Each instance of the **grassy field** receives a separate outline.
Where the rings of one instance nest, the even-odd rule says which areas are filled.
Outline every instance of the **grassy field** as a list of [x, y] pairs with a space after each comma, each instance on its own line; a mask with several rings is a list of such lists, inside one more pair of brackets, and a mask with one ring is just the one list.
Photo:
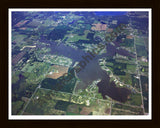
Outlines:
[[143, 56], [147, 57], [148, 56], [147, 49], [146, 51], [145, 46], [137, 45], [136, 44], [136, 49], [138, 57], [139, 56]]
[[48, 70], [50, 66], [50, 64], [39, 62], [33, 62], [32, 64], [28, 64], [21, 70], [25, 73], [23, 73], [26, 78], [26, 81], [29, 83], [36, 83], [44, 78], [45, 74], [49, 73], [48, 72]]
[[120, 81], [124, 82], [126, 84], [132, 85], [132, 81], [131, 74], [126, 73], [125, 75], [119, 75]]
[[121, 109], [126, 110], [133, 112], [137, 113], [135, 114], [140, 114], [140, 116], [143, 112], [143, 109], [139, 107], [135, 107], [129, 106], [123, 104], [117, 103], [113, 103], [112, 108], [115, 109], [113, 108], [117, 109]]
[[136, 69], [136, 67], [138, 66], [134, 65], [127, 64], [127, 71], [134, 73], [135, 73]]
[[[76, 42], [80, 40], [90, 40], [88, 39], [87, 39], [87, 35], [89, 31], [85, 30], [87, 31], [84, 31], [84, 35], [80, 36], [77, 34], [69, 35], [65, 35], [70, 38], [67, 39], [67, 42]], [[65, 37], [64, 36], [64, 38], [65, 38]]]
[[148, 66], [150, 64], [148, 62], [138, 61], [139, 64], [143, 66]]
[[21, 72], [22, 71], [25, 72], [29, 72], [29, 73], [34, 69], [35, 65], [34, 63], [32, 66], [28, 63], [22, 68]]
[[122, 110], [112, 109], [112, 111], [111, 115], [135, 115], [137, 114], [129, 111], [126, 111]]
[[144, 46], [144, 38], [142, 37], [136, 37], [134, 38], [135, 40], [135, 44], [137, 45]]
[[62, 76], [64, 76], [62, 75], [68, 72], [68, 67], [57, 65], [53, 65], [49, 71], [51, 73], [46, 76], [48, 78], [56, 79]]
[[[38, 89], [25, 111], [24, 114], [25, 115], [88, 115], [92, 114], [97, 115], [105, 115], [109, 114], [110, 110], [110, 106], [111, 104], [108, 100], [104, 101], [99, 100], [95, 99], [90, 99], [89, 97], [90, 103], [90, 104], [86, 106], [85, 101], [89, 98], [87, 97], [73, 95], [69, 93], [57, 92], [52, 90], [48, 90], [41, 88], [39, 89]], [[79, 103], [82, 101], [83, 101], [83, 103]]]
[[135, 93], [137, 94], [132, 93], [129, 97], [128, 101], [125, 103], [127, 104], [139, 106], [141, 106], [142, 102], [141, 98], [141, 94]]
[[27, 35], [19, 34], [18, 34], [15, 32], [14, 34], [13, 32], [12, 41], [14, 41], [19, 44], [20, 44], [21, 47], [23, 44], [26, 44], [21, 42], [24, 42], [23, 40], [25, 40], [23, 39], [27, 37]]

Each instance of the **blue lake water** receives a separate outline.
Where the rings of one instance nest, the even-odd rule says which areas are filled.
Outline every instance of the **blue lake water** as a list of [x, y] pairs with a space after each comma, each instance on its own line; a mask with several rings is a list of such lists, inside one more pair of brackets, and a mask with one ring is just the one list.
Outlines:
[[122, 12], [118, 12], [112, 11], [114, 12], [108, 11], [104, 11], [106, 12], [94, 12], [96, 15], [101, 16], [99, 15], [111, 16], [124, 15], [126, 15], [127, 12], [123, 11], [125, 12], [120, 11]]

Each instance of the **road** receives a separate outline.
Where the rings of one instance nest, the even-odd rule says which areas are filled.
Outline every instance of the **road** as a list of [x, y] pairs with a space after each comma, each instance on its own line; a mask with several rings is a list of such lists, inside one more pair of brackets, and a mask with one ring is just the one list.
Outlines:
[[139, 72], [140, 68], [139, 70], [139, 65], [137, 57], [136, 45], [135, 44], [135, 38], [134, 41], [134, 46], [136, 53], [135, 51], [136, 56], [137, 70], [137, 74], [139, 78], [139, 82], [141, 93], [141, 98], [143, 111], [143, 114], [145, 114], [144, 106], [143, 97], [142, 88], [140, 74], [140, 70]]
[[[40, 83], [37, 87], [32, 95], [29, 99], [27, 103], [24, 107], [20, 115], [24, 115], [23, 114], [28, 106], [31, 100], [34, 96], [39, 88], [41, 88], [41, 83], [43, 80], [43, 78], [40, 82]], [[49, 70], [48, 68], [48, 70], [45, 74], [44, 72], [44, 78], [45, 76]]]

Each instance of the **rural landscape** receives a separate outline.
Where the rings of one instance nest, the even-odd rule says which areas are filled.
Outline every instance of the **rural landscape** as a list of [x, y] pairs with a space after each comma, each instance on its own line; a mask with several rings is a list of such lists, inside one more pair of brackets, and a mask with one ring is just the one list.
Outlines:
[[137, 11], [119, 12], [81, 11], [14, 11], [12, 12], [11, 47], [12, 51], [11, 54], [12, 58], [11, 63], [12, 67], [11, 78], [11, 88], [12, 92], [11, 97], [11, 114], [14, 115], [107, 115], [148, 115], [149, 111], [149, 28], [149, 16], [148, 12]]

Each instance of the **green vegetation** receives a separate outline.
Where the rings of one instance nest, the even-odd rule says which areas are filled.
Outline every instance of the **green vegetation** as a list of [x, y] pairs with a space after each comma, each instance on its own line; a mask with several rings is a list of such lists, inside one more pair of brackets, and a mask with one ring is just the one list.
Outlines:
[[55, 109], [62, 110], [62, 111], [66, 111], [68, 106], [71, 105], [72, 105], [72, 103], [64, 101], [57, 101], [56, 106], [55, 104]]
[[109, 66], [113, 66], [113, 63], [111, 62], [107, 62], [107, 64], [105, 65]]
[[144, 38], [142, 37], [135, 37], [135, 44], [137, 45], [144, 46]]
[[68, 106], [66, 113], [66, 115], [81, 115], [80, 112], [82, 111], [83, 107], [86, 107], [83, 105], [76, 104], [72, 104]]
[[70, 35], [70, 36], [67, 40], [67, 42], [76, 42], [80, 40], [90, 40], [88, 39], [87, 39], [87, 35], [89, 31], [84, 31], [84, 35], [80, 35], [76, 34]]
[[22, 97], [26, 98], [30, 98], [35, 90], [35, 88], [39, 85], [32, 83], [32, 81], [27, 81], [27, 77], [29, 77], [25, 74], [27, 74], [30, 76], [31, 76], [30, 73], [17, 72], [13, 75], [12, 80], [12, 112], [13, 114], [17, 114], [22, 110], [24, 102], [22, 102]]
[[136, 112], [135, 113], [140, 115], [143, 114], [143, 108], [138, 107], [134, 107], [121, 104], [117, 103], [116, 103], [112, 105], [113, 110], [115, 108], [126, 110], [128, 110], [132, 112]]
[[78, 113], [68, 112], [66, 112], [66, 115], [80, 115]]
[[24, 105], [24, 102], [22, 101], [15, 101], [17, 102], [12, 102], [12, 114], [15, 115], [19, 114], [19, 113], [22, 109]]
[[136, 45], [136, 49], [138, 57], [139, 56], [143, 56], [147, 57], [148, 54], [145, 48], [145, 46]]
[[50, 90], [46, 89], [48, 90], [41, 88], [37, 91], [37, 95], [41, 95], [45, 96], [46, 99], [49, 99], [47, 98], [56, 100], [67, 101], [68, 102], [71, 96], [71, 94], [69, 93], [65, 93], [57, 91], [51, 90]]
[[149, 84], [148, 86], [148, 77], [144, 76], [140, 76], [141, 78], [141, 82], [142, 88], [143, 98], [144, 104], [145, 112], [148, 112], [149, 106], [148, 101], [149, 97], [148, 90], [149, 86], [148, 88]]
[[124, 82], [125, 84], [132, 85], [132, 79], [130, 74], [128, 73], [124, 74], [126, 75], [119, 75], [120, 81]]
[[50, 64], [46, 63], [38, 62], [33, 62], [35, 63], [30, 63], [32, 64], [25, 66], [27, 67], [23, 67], [25, 68], [21, 70], [25, 71], [23, 70], [27, 71], [22, 74], [26, 77], [26, 82], [31, 83], [36, 83], [40, 82], [44, 77], [46, 73], [47, 74], [49, 67], [50, 69]]
[[[28, 36], [24, 34], [20, 34], [14, 33], [13, 32], [12, 41], [16, 41], [14, 42], [18, 43], [19, 47], [23, 48], [22, 47], [26, 44], [25, 43], [23, 40], [27, 37], [28, 37]], [[22, 42], [23, 42], [23, 43], [22, 44]]]
[[43, 56], [45, 57], [43, 60], [43, 61], [48, 63], [51, 64], [60, 65], [64, 66], [68, 66], [69, 67], [72, 63], [72, 59], [62, 56], [55, 55], [49, 54]]
[[71, 30], [71, 28], [67, 26], [63, 25], [62, 26], [58, 26], [51, 32], [50, 33], [48, 36], [49, 41], [50, 39], [53, 40], [63, 39], [65, 35], [67, 32], [67, 31]]
[[140, 71], [147, 74], [148, 72], [148, 66], [141, 66]]
[[137, 94], [133, 94], [133, 92], [130, 96], [130, 97], [126, 103], [129, 104], [139, 106], [141, 106], [142, 103], [141, 98], [141, 94], [135, 93]]
[[120, 46], [131, 47], [135, 46], [134, 45], [134, 39], [128, 39], [126, 37], [123, 43], [120, 43]]
[[77, 79], [76, 78], [74, 74], [75, 73], [70, 73], [75, 71], [72, 70], [74, 69], [72, 69], [68, 71], [68, 75], [62, 76], [61, 77], [57, 79], [45, 78], [42, 82], [42, 88], [52, 89], [53, 90], [57, 91], [70, 92], [70, 94], [73, 90]]
[[85, 24], [85, 28], [86, 30], [90, 30], [91, 29], [91, 25], [89, 24]]
[[139, 64], [143, 66], [148, 66], [148, 62], [140, 61], [138, 61]]
[[58, 87], [56, 86], [57, 82], [57, 80], [49, 78], [46, 78], [42, 81], [41, 86], [43, 88], [50, 89], [58, 91]]
[[116, 57], [115, 62], [122, 63], [131, 64], [135, 64], [135, 59], [128, 60], [126, 59], [117, 58]]
[[119, 75], [125, 75], [124, 69], [126, 69], [126, 64], [122, 63], [117, 63], [115, 62], [113, 66], [113, 70], [114, 74]]
[[136, 75], [132, 74], [132, 86], [137, 89], [138, 89], [139, 92], [140, 90], [139, 81], [140, 80], [136, 78], [135, 79]]
[[38, 55], [49, 53], [51, 50], [51, 48], [43, 47], [44, 48], [39, 49], [41, 48], [37, 48], [37, 49], [34, 53], [37, 55], [35, 56], [40, 56]]
[[102, 95], [100, 95], [102, 94], [98, 92], [98, 88], [95, 84], [95, 86], [91, 86], [91, 85], [86, 88], [87, 89], [82, 90], [78, 90], [77, 94], [78, 92], [78, 96], [79, 95], [83, 97], [83, 96], [92, 98], [95, 97], [93, 98], [103, 99]]
[[15, 46], [14, 49], [14, 51], [12, 51], [12, 55], [18, 55], [16, 54], [20, 53], [20, 47], [19, 46]]
[[137, 114], [129, 111], [122, 110], [112, 109], [112, 111], [111, 115], [135, 115]]
[[85, 101], [88, 100], [88, 97], [84, 97], [76, 95], [72, 95], [71, 100], [72, 103], [81, 104], [85, 104]]
[[23, 114], [38, 115], [57, 115], [55, 114], [60, 115], [65, 114], [65, 112], [54, 109], [55, 106], [57, 102], [58, 101], [54, 99], [54, 97], [56, 94], [52, 91], [40, 89], [38, 89], [36, 93], [32, 99], [30, 103], [26, 109], [25, 113]]
[[15, 83], [12, 83], [13, 87], [12, 98], [13, 101], [16, 101], [21, 99], [21, 97], [30, 97], [31, 95], [34, 91], [37, 85], [38, 84], [32, 84], [26, 81], [25, 73], [20, 73], [16, 75], [18, 76], [17, 77], [20, 79]]
[[107, 61], [106, 65], [108, 69], [109, 68], [115, 75], [124, 75], [127, 74], [123, 71], [127, 68], [127, 64], [125, 63], [121, 63], [114, 61], [116, 60], [110, 60], [112, 61], [108, 60]]
[[23, 114], [28, 113], [31, 115], [51, 115], [56, 113], [50, 113], [50, 112], [54, 107], [55, 106], [57, 101], [52, 99], [52, 100], [45, 99], [45, 98], [46, 97], [43, 96], [39, 97], [39, 99], [34, 98], [33, 100], [32, 98], [32, 100], [26, 109], [25, 113]]
[[81, 36], [77, 35], [73, 35], [73, 37], [68, 38], [67, 42], [75, 42], [79, 40], [88, 40], [86, 37], [86, 35]]
[[32, 99], [25, 112], [24, 115], [65, 115], [80, 115], [80, 113], [85, 105], [79, 105], [69, 101], [71, 95], [66, 93], [58, 92], [50, 90], [40, 89], [38, 89], [36, 93]]
[[[12, 37], [11, 41], [12, 47], [12, 83], [11, 87], [12, 93], [12, 108], [11, 110], [13, 115], [20, 115], [25, 106], [24, 115], [106, 115], [143, 115], [142, 99], [144, 104], [145, 112], [148, 112], [149, 87], [148, 74], [148, 47], [149, 47], [147, 13], [142, 12], [128, 13], [128, 16], [123, 15], [119, 16], [102, 16], [98, 15], [94, 12], [76, 12], [25, 12], [25, 15], [20, 15], [20, 12], [13, 12], [12, 15], [13, 20], [15, 19], [20, 20], [12, 24]], [[99, 48], [96, 50], [100, 52], [98, 57], [95, 57], [95, 64], [91, 64], [90, 68], [86, 69], [87, 73], [92, 75], [88, 78], [86, 74], [74, 74], [74, 69], [72, 69], [80, 59], [81, 55], [87, 54], [87, 51], [93, 51], [94, 47], [99, 47], [99, 43], [111, 42], [103, 50]], [[139, 80], [137, 72], [138, 68], [141, 76]], [[105, 26], [102, 24], [106, 24], [108, 29], [104, 30]], [[92, 29], [93, 26], [97, 28], [97, 30]], [[142, 91], [140, 88], [140, 83], [141, 81]], [[62, 74], [68, 70], [68, 73]], [[99, 25], [94, 26], [94, 23]], [[122, 29], [123, 25], [126, 26]], [[138, 59], [138, 66], [137, 63], [137, 57]], [[59, 65], [57, 67], [53, 65]]]
[[127, 64], [127, 71], [134, 73], [136, 72], [136, 67], [138, 66], [135, 65]]
[[78, 20], [77, 23], [84, 23], [84, 21], [82, 20]]
[[19, 76], [19, 72], [16, 72], [12, 77], [12, 84], [16, 84], [18, 82], [19, 78], [18, 74]]
[[22, 69], [21, 71], [25, 72], [29, 72], [29, 73], [33, 70], [35, 65], [33, 63], [32, 67], [28, 62]]

